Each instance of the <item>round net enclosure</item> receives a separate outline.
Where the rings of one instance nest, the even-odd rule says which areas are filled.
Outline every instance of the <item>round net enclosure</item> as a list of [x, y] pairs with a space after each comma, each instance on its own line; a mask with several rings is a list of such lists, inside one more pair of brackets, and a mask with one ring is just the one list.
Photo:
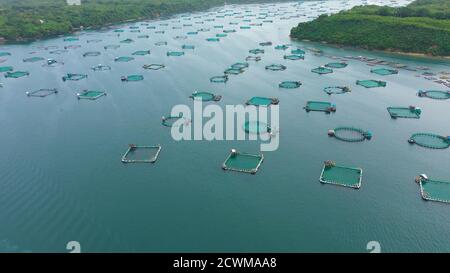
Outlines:
[[333, 70], [329, 68], [322, 66], [315, 68], [311, 70], [311, 72], [321, 75], [326, 74], [333, 73]]
[[93, 52], [87, 52], [83, 54], [83, 57], [92, 57], [101, 55], [101, 52], [95, 51], [91, 51]]
[[280, 88], [291, 89], [299, 88], [302, 84], [300, 81], [282, 81], [284, 82], [280, 82], [279, 85]]
[[221, 39], [216, 37], [212, 37], [210, 38], [206, 38], [206, 41], [211, 42], [219, 42], [220, 40]]
[[249, 61], [254, 61], [256, 62], [261, 61], [261, 57], [259, 56], [249, 56], [244, 60]]
[[257, 172], [265, 157], [261, 154], [251, 154], [237, 151], [236, 149], [232, 149], [229, 155], [226, 159], [222, 165], [222, 170], [228, 170], [247, 173], [254, 174]]
[[105, 51], [106, 50], [111, 49], [117, 49], [121, 46], [119, 45], [108, 45], [104, 46]]
[[344, 68], [348, 66], [348, 64], [344, 62], [331, 62], [333, 63], [329, 63], [324, 66], [330, 68], [335, 68], [339, 69], [340, 68]]
[[228, 80], [229, 79], [227, 75], [222, 75], [224, 76], [215, 76], [210, 78], [210, 82], [215, 83], [226, 83]]
[[445, 149], [449, 147], [450, 145], [450, 136], [445, 137], [436, 134], [428, 133], [416, 133], [412, 135], [408, 141], [411, 144], [416, 144], [422, 147], [433, 149]]
[[184, 44], [183, 46], [182, 44], [182, 49], [185, 50], [194, 50], [195, 48], [195, 46], [193, 45]]
[[342, 94], [346, 93], [351, 92], [351, 89], [349, 87], [343, 86], [329, 86], [324, 88], [324, 92], [328, 94], [328, 95], [337, 94]]
[[179, 56], [183, 56], [185, 53], [181, 51], [170, 51], [165, 54], [168, 56], [172, 56], [176, 57]]
[[121, 43], [126, 43], [127, 44], [135, 42], [133, 41], [135, 40], [129, 38], [121, 41], [119, 42]]
[[94, 90], [85, 90], [80, 93], [77, 93], [77, 97], [78, 99], [82, 99], [95, 100], [103, 96], [106, 96], [106, 92], [102, 91]]
[[63, 79], [61, 80], [66, 81], [76, 81], [84, 79], [88, 77], [86, 74], [79, 74], [73, 73], [69, 73], [61, 78]]
[[450, 203], [450, 181], [444, 181], [431, 179], [430, 180], [426, 174], [421, 174], [414, 179], [420, 186], [420, 192], [423, 199], [429, 201], [433, 201], [446, 203]]
[[234, 69], [244, 69], [249, 67], [249, 64], [247, 63], [241, 62], [237, 62], [239, 63], [235, 63], [231, 65], [231, 68]]
[[418, 92], [418, 96], [421, 97], [427, 97], [432, 99], [441, 100], [445, 100], [450, 98], [450, 91], [431, 90], [427, 90], [425, 91], [421, 90]]
[[291, 54], [300, 55], [304, 55], [306, 52], [304, 50], [300, 49], [293, 49], [292, 51], [291, 49]]
[[0, 73], [9, 72], [14, 70], [12, 66], [4, 66], [0, 67]]
[[185, 118], [181, 115], [177, 116], [166, 116], [168, 117], [163, 116], [162, 119], [162, 125], [168, 127], [172, 127], [177, 126], [175, 123], [179, 120], [182, 119], [182, 124], [178, 123], [177, 122], [178, 126], [187, 126], [190, 125], [190, 120], [186, 118]]
[[251, 49], [250, 48], [249, 53], [257, 55], [255, 54], [264, 54], [265, 51], [262, 49]]
[[400, 118], [412, 118], [419, 119], [422, 112], [421, 108], [414, 106], [410, 106], [408, 107], [387, 107], [387, 109], [390, 115], [393, 119]]
[[30, 73], [26, 71], [16, 71], [12, 72], [6, 72], [5, 77], [6, 78], [18, 78], [30, 75]]
[[196, 31], [191, 31], [186, 33], [188, 34], [186, 35], [196, 35], [199, 33]]
[[30, 91], [26, 92], [26, 95], [30, 97], [42, 97], [40, 98], [46, 97], [53, 94], [57, 94], [58, 92], [59, 91], [55, 88], [51, 88], [53, 89], [40, 89], [32, 91]]
[[283, 56], [284, 59], [289, 60], [295, 61], [296, 60], [304, 60], [304, 55], [290, 54], [292, 55], [287, 55]]
[[366, 88], [384, 87], [386, 87], [386, 82], [377, 80], [357, 80], [356, 83], [358, 85], [360, 85]]
[[317, 101], [309, 101], [305, 104], [307, 105], [303, 108], [307, 111], [305, 112], [314, 111], [319, 111], [328, 113], [335, 112], [336, 112], [336, 105], [329, 102]]
[[266, 134], [271, 132], [271, 128], [270, 127], [267, 123], [259, 121], [246, 121], [243, 126], [243, 128], [246, 133], [255, 134]]
[[135, 75], [122, 76], [121, 79], [122, 82], [130, 82], [141, 81], [145, 78], [144, 77], [143, 75], [139, 75], [135, 74]]
[[274, 49], [279, 50], [286, 50], [290, 47], [286, 45], [278, 45], [274, 47], [276, 48]]
[[248, 105], [261, 106], [279, 105], [279, 100], [276, 98], [258, 97], [253, 97], [245, 103]]
[[156, 162], [158, 157], [161, 150], [161, 146], [157, 145], [151, 146], [144, 146], [132, 144], [129, 144], [129, 146], [127, 150], [123, 156], [122, 157], [121, 161], [124, 163], [152, 163]]
[[154, 70], [159, 70], [165, 68], [165, 65], [163, 64], [145, 64], [147, 65], [143, 65], [144, 70], [145, 69]]
[[148, 55], [150, 54], [150, 50], [139, 50], [141, 51], [136, 51], [131, 54], [134, 55], [141, 56]]
[[134, 60], [134, 58], [132, 57], [124, 56], [120, 56], [122, 57], [117, 57], [113, 60], [116, 62], [128, 62]]
[[191, 98], [194, 100], [209, 101], [220, 101], [222, 97], [223, 96], [212, 94], [214, 93], [206, 92], [194, 91], [190, 97]]
[[234, 33], [237, 31], [234, 29], [226, 29], [222, 31], [225, 33]]
[[46, 60], [42, 57], [29, 57], [31, 58], [27, 58], [23, 59], [23, 62], [30, 62], [32, 63], [41, 61]]
[[356, 168], [352, 167], [338, 166], [334, 161], [328, 160], [324, 162], [324, 165], [320, 177], [319, 182], [326, 184], [330, 184], [352, 188], [357, 189], [361, 188], [362, 176], [362, 168]]
[[371, 73], [375, 73], [375, 74], [383, 76], [388, 75], [398, 74], [398, 70], [394, 69], [382, 68], [376, 68], [378, 69], [373, 69], [372, 68]]
[[276, 71], [282, 71], [287, 69], [287, 67], [283, 65], [279, 64], [270, 64], [272, 65], [268, 65], [264, 68], [267, 70]]
[[98, 65], [92, 67], [92, 70], [97, 71], [106, 71], [111, 70], [111, 67], [107, 65], [98, 64]]
[[224, 74], [229, 75], [236, 75], [240, 74], [244, 72], [244, 69], [238, 68], [229, 68], [225, 70], [224, 73]]
[[333, 137], [340, 140], [348, 142], [360, 142], [365, 140], [369, 140], [373, 137], [372, 136], [371, 132], [362, 130], [362, 129], [351, 127], [337, 127], [337, 128], [329, 130], [328, 132], [328, 136]]

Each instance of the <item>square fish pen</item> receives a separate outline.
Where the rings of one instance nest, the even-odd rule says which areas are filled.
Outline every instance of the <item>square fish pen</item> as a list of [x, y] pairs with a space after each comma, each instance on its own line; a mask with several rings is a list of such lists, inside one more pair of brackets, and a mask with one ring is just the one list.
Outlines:
[[356, 83], [358, 85], [360, 85], [366, 88], [384, 87], [386, 87], [386, 82], [382, 81], [374, 80], [357, 80]]
[[400, 118], [412, 118], [419, 119], [421, 114], [421, 109], [418, 107], [412, 106], [408, 106], [410, 107], [388, 107], [387, 109], [390, 115], [393, 119]]
[[328, 114], [332, 112], [336, 112], [336, 106], [333, 104], [329, 102], [317, 101], [308, 101], [305, 107], [303, 108], [307, 111], [305, 112], [313, 111], [317, 111], [324, 112], [328, 113]]
[[361, 187], [362, 177], [362, 168], [347, 167], [343, 166], [338, 166], [332, 161], [325, 161], [324, 166], [321, 173], [319, 181], [325, 184], [330, 184], [358, 189]]
[[57, 94], [58, 92], [58, 90], [54, 88], [50, 89], [41, 89], [33, 91], [26, 92], [26, 95], [30, 97], [42, 97], [40, 98], [46, 97], [53, 94]]
[[398, 74], [398, 70], [394, 69], [380, 68], [376, 68], [378, 69], [373, 69], [369, 72], [374, 73], [382, 76], [389, 75]]
[[234, 149], [232, 149], [230, 154], [224, 162], [221, 169], [254, 174], [255, 175], [264, 159], [264, 156], [261, 154], [252, 154], [240, 152]]
[[5, 77], [6, 78], [18, 78], [30, 75], [30, 73], [25, 71], [17, 71], [13, 72], [6, 72]]
[[278, 105], [279, 101], [277, 98], [256, 97], [255, 97], [253, 97], [247, 101], [246, 104], [246, 105], [263, 106]]
[[161, 146], [157, 145], [153, 146], [142, 146], [131, 144], [130, 144], [128, 149], [122, 157], [121, 161], [124, 163], [152, 163], [156, 162], [158, 157], [161, 150]]
[[428, 201], [432, 201], [441, 202], [449, 204], [450, 202], [450, 182], [446, 181], [433, 180], [428, 178], [425, 174], [420, 174], [415, 180], [420, 186], [420, 192], [423, 199]]
[[154, 70], [159, 70], [165, 68], [165, 65], [163, 64], [145, 64], [147, 65], [143, 65], [144, 70], [145, 69]]
[[77, 97], [78, 99], [82, 99], [95, 100], [103, 96], [106, 96], [107, 93], [102, 91], [90, 90], [85, 90], [81, 93], [77, 93]]

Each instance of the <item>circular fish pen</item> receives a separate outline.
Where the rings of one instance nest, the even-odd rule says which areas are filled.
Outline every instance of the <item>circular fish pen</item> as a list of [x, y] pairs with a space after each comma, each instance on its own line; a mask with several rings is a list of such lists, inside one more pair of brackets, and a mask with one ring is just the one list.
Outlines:
[[304, 55], [290, 54], [292, 55], [284, 55], [283, 58], [287, 60], [291, 60], [293, 61], [300, 60], [304, 60]]
[[266, 52], [262, 49], [252, 49], [248, 51], [250, 52], [248, 53], [256, 55], [259, 54], [263, 54]]
[[195, 46], [194, 45], [190, 45], [184, 44], [183, 46], [182, 44], [182, 49], [185, 50], [194, 50], [195, 48]]
[[127, 150], [123, 156], [122, 155], [121, 161], [124, 163], [152, 163], [156, 162], [158, 157], [161, 150], [161, 146], [157, 145], [153, 146], [142, 146], [133, 144], [129, 144], [129, 146]]
[[143, 65], [144, 70], [145, 69], [152, 70], [159, 70], [165, 68], [165, 65], [163, 64], [145, 64], [147, 65]]
[[244, 70], [240, 68], [229, 68], [225, 70], [224, 73], [224, 74], [229, 75], [238, 75], [244, 72]]
[[222, 75], [224, 76], [215, 76], [210, 78], [210, 82], [215, 83], [226, 83], [228, 81], [229, 77], [226, 75]]
[[151, 54], [150, 50], [139, 50], [141, 51], [136, 51], [131, 54], [137, 56], [142, 56], [149, 55]]
[[191, 98], [194, 100], [207, 101], [220, 101], [222, 97], [221, 95], [216, 95], [212, 93], [206, 92], [202, 92], [194, 91], [190, 97]]
[[279, 64], [270, 64], [272, 65], [268, 65], [264, 68], [267, 70], [276, 71], [283, 71], [287, 69], [287, 67], [283, 65]]
[[111, 49], [117, 49], [121, 46], [119, 45], [108, 45], [104, 46], [105, 51], [106, 50]]
[[262, 42], [258, 44], [261, 46], [272, 46], [272, 42]]
[[178, 116], [166, 116], [168, 117], [163, 116], [162, 119], [162, 125], [166, 127], [179, 127], [174, 124], [179, 120], [182, 119], [182, 124], [178, 126], [189, 126], [191, 121], [189, 119], [185, 118], [182, 115]]
[[362, 86], [366, 88], [387, 87], [386, 86], [386, 82], [377, 80], [358, 80], [357, 79], [356, 84]]
[[263, 106], [277, 105], [279, 104], [279, 100], [276, 98], [258, 97], [253, 97], [245, 103], [247, 104], [245, 105]]
[[121, 43], [126, 43], [127, 44], [135, 42], [133, 41], [135, 40], [129, 38], [121, 41], [119, 42]]
[[356, 168], [352, 167], [338, 166], [334, 161], [328, 160], [324, 162], [324, 164], [319, 180], [322, 184], [329, 184], [357, 189], [361, 188], [362, 178], [362, 168]]
[[144, 80], [144, 76], [142, 75], [141, 75], [135, 74], [137, 75], [122, 76], [121, 79], [122, 82], [133, 82], [140, 81]]
[[1, 67], [0, 68], [0, 73], [9, 72], [13, 71], [15, 69], [11, 66], [3, 66]]
[[128, 62], [134, 60], [134, 58], [133, 57], [121, 56], [122, 57], [117, 57], [113, 60], [116, 62]]
[[420, 90], [418, 93], [418, 96], [421, 97], [426, 97], [437, 100], [445, 100], [450, 98], [450, 91], [431, 90], [427, 90], [427, 91]]
[[307, 105], [303, 108], [307, 111], [305, 112], [316, 111], [324, 112], [328, 114], [334, 112], [336, 112], [336, 105], [329, 102], [315, 101], [309, 101], [305, 104]]
[[221, 39], [216, 37], [212, 37], [210, 38], [206, 38], [206, 41], [211, 42], [219, 42], [220, 40]]
[[237, 151], [236, 149], [232, 149], [229, 155], [226, 159], [222, 165], [222, 169], [225, 170], [248, 173], [252, 174], [256, 174], [258, 170], [264, 159], [263, 154], [251, 154]]
[[85, 90], [80, 93], [77, 93], [77, 98], [80, 99], [95, 100], [103, 96], [106, 96], [107, 93], [102, 91], [94, 90]]
[[303, 84], [299, 81], [284, 81], [279, 83], [279, 88], [289, 89], [293, 89], [298, 88]]
[[246, 121], [243, 126], [243, 128], [246, 133], [253, 134], [266, 134], [271, 132], [271, 130], [270, 126], [266, 123], [258, 121]]
[[241, 69], [241, 70], [249, 67], [249, 64], [248, 63], [238, 62], [239, 63], [232, 64], [230, 67], [233, 69]]
[[329, 63], [325, 65], [325, 67], [332, 68], [337, 68], [335, 69], [344, 68], [348, 66], [348, 64], [344, 62], [343, 62], [331, 62], [333, 63]]
[[422, 112], [421, 108], [414, 106], [411, 106], [407, 107], [387, 107], [387, 109], [392, 119], [401, 118], [412, 118], [419, 119]]
[[248, 61], [254, 61], [256, 62], [261, 61], [261, 57], [259, 56], [247, 56], [245, 60]]
[[329, 130], [328, 132], [328, 136], [330, 137], [334, 137], [339, 140], [349, 142], [361, 142], [365, 140], [371, 140], [372, 136], [371, 132], [363, 130], [358, 128], [350, 127], [337, 127], [337, 128]]
[[389, 75], [398, 74], [398, 70], [394, 69], [382, 68], [376, 68], [378, 69], [373, 69], [369, 72], [379, 75], [384, 76]]
[[289, 46], [285, 45], [277, 45], [276, 47], [275, 45], [275, 50], [286, 50], [290, 47]]
[[183, 56], [185, 53], [181, 51], [170, 51], [166, 53], [166, 56], [171, 56], [176, 57]]
[[63, 79], [61, 80], [66, 81], [76, 81], [84, 79], [88, 77], [88, 75], [84, 74], [77, 74], [73, 73], [69, 73], [61, 78]]
[[30, 75], [30, 73], [26, 71], [16, 71], [12, 72], [8, 71], [4, 76], [6, 78], [18, 78]]
[[106, 71], [111, 70], [111, 67], [107, 65], [103, 65], [99, 64], [100, 65], [93, 66], [91, 69], [94, 71]]
[[411, 144], [416, 144], [422, 147], [433, 149], [446, 149], [450, 147], [450, 136], [445, 137], [436, 134], [428, 133], [415, 133], [407, 140]]
[[95, 51], [91, 51], [93, 52], [87, 52], [83, 54], [83, 57], [93, 57], [101, 55], [101, 52]]
[[53, 94], [57, 94], [58, 92], [59, 91], [55, 88], [51, 88], [53, 89], [40, 89], [32, 91], [26, 92], [26, 95], [29, 97], [38, 97], [43, 98]]
[[291, 49], [291, 54], [298, 55], [304, 55], [306, 52], [304, 50], [300, 49], [293, 49], [292, 51]]
[[325, 93], [329, 94], [327, 95], [338, 94], [342, 94], [346, 93], [351, 92], [351, 89], [349, 87], [343, 86], [329, 86], [331, 87], [326, 87], [323, 89]]
[[315, 68], [311, 70], [311, 72], [321, 75], [333, 73], [333, 70], [329, 68], [323, 67], [325, 66], [322, 66]]

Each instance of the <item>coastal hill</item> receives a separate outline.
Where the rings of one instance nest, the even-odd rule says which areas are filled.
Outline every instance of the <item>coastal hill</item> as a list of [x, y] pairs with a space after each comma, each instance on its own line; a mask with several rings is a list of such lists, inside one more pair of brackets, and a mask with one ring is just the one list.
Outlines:
[[[67, 34], [80, 29], [98, 28], [109, 25], [127, 21], [147, 19], [155, 19], [172, 15], [178, 13], [191, 12], [205, 10], [212, 7], [222, 5], [226, 2], [230, 4], [245, 3], [271, 2], [267, 0], [145, 0], [82, 0], [80, 5], [68, 5], [66, 0], [0, 0], [0, 42], [12, 42], [25, 41], [57, 36], [58, 35]], [[278, 0], [273, 2], [283, 2]]]
[[301, 23], [291, 30], [291, 38], [347, 46], [351, 46], [374, 50], [380, 50], [396, 52], [415, 53], [437, 56], [450, 56], [450, 0], [416, 0], [407, 6], [398, 8], [375, 6], [359, 6], [347, 11], [343, 11], [333, 15], [323, 15], [310, 22]]

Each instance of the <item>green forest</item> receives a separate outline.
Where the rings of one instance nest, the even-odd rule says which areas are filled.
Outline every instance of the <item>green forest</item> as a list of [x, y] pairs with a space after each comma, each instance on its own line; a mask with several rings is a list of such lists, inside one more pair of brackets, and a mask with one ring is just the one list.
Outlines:
[[[178, 13], [190, 12], [203, 10], [223, 4], [225, 0], [82, 0], [80, 6], [67, 5], [66, 0], [0, 0], [0, 40], [11, 42], [33, 40], [65, 34], [81, 28], [87, 29], [100, 27], [129, 20], [152, 19], [168, 16]], [[242, 3], [267, 2], [267, 0], [227, 0], [227, 3]]]
[[405, 7], [398, 8], [375, 6], [361, 6], [329, 16], [323, 15], [311, 22], [301, 23], [291, 30], [291, 38], [349, 46], [354, 46], [369, 49], [414, 53], [419, 53], [436, 56], [450, 56], [450, 0], [417, 0]]

